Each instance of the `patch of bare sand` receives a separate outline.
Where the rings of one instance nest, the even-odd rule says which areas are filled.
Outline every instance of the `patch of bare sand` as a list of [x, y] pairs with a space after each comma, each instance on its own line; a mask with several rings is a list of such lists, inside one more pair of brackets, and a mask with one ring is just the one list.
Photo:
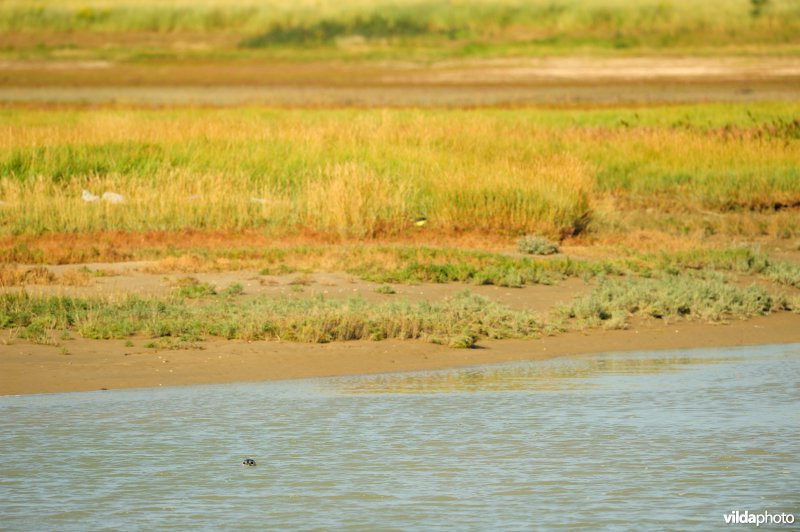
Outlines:
[[0, 340], [0, 394], [48, 393], [105, 389], [272, 380], [448, 368], [604, 352], [771, 344], [800, 342], [800, 315], [782, 313], [724, 325], [682, 322], [670, 324], [642, 322], [627, 330], [596, 330], [525, 341], [515, 340], [482, 342], [477, 349], [453, 349], [416, 341], [353, 342], [324, 344], [308, 344], [211, 340], [204, 342], [202, 350], [154, 350], [141, 347], [126, 347], [123, 341], [70, 340], [62, 342], [70, 354], [65, 355], [57, 348], [8, 339], [7, 333]]
[[594, 81], [667, 79], [671, 80], [760, 79], [794, 78], [800, 76], [800, 60], [791, 57], [787, 58], [771, 57], [755, 59], [744, 57], [627, 57], [607, 58], [585, 57], [541, 57], [543, 58], [474, 60], [456, 62], [452, 61], [439, 63], [424, 72], [415, 71], [410, 75], [402, 73], [386, 75], [383, 80], [389, 82], [489, 84], [496, 83], [532, 83], [554, 80]]
[[[704, 57], [670, 56], [656, 57], [640, 56], [618, 57], [562, 56], [555, 57], [449, 60], [431, 64], [395, 61], [375, 62], [339, 62], [333, 61], [293, 62], [241, 60], [237, 61], [162, 62], [156, 74], [146, 66], [105, 61], [47, 60], [0, 61], [0, 71], [26, 72], [32, 79], [38, 71], [51, 74], [42, 80], [56, 84], [63, 79], [52, 77], [52, 72], [60, 72], [83, 85], [107, 86], [136, 85], [168, 86], [173, 85], [221, 85], [364, 86], [471, 85], [538, 83], [565, 80], [588, 82], [618, 81], [670, 80], [795, 79], [800, 76], [800, 59], [790, 56], [743, 57], [739, 56]], [[17, 79], [2, 77], [3, 84], [10, 86], [24, 84], [27, 78]], [[112, 71], [118, 76], [88, 76], [86, 70]]]

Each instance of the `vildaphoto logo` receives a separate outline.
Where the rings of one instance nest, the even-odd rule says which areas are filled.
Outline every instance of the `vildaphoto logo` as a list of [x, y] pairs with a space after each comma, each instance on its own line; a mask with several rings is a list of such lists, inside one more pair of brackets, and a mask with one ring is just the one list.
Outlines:
[[791, 513], [770, 513], [766, 511], [759, 513], [754, 513], [746, 510], [742, 511], [737, 510], [722, 515], [726, 524], [745, 524], [758, 526], [763, 525], [790, 525], [795, 523], [795, 515]]

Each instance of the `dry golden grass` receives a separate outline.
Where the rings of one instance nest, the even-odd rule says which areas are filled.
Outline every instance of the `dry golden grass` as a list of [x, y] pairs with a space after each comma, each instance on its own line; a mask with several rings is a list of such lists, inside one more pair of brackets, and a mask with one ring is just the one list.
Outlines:
[[8, 265], [0, 265], [0, 287], [5, 287], [32, 284], [54, 284], [56, 277], [48, 268], [42, 267], [25, 268]]
[[326, 169], [321, 180], [309, 180], [306, 184], [300, 206], [305, 225], [321, 232], [332, 233], [346, 237], [371, 237], [401, 232], [411, 225], [415, 200], [418, 194], [413, 183], [406, 179], [385, 179], [366, 165], [349, 162], [334, 165]]
[[64, 272], [58, 279], [58, 284], [68, 286], [88, 286], [93, 283], [93, 279], [91, 273], [83, 268], [78, 270], [72, 269]]
[[205, 259], [193, 254], [186, 254], [176, 257], [167, 257], [141, 267], [140, 270], [145, 273], [157, 274], [176, 273], [190, 273], [216, 271], [235, 269], [241, 269], [240, 263], [223, 258]]
[[527, 165], [502, 164], [483, 170], [488, 173], [477, 180], [467, 173], [461, 173], [449, 178], [443, 178], [431, 186], [431, 202], [440, 207], [431, 218], [435, 225], [457, 230], [477, 228], [481, 230], [513, 234], [532, 231], [564, 236], [579, 232], [585, 227], [590, 215], [590, 199], [594, 184], [594, 177], [586, 164], [574, 158], [554, 156], [533, 160]]
[[76, 270], [74, 269], [68, 270], [59, 276], [55, 274], [47, 268], [42, 266], [30, 267], [24, 267], [9, 265], [2, 265], [0, 268], [0, 288], [5, 287], [34, 285], [89, 286], [93, 281], [91, 273], [83, 269]]
[[[285, 217], [285, 213], [273, 209], [272, 204], [253, 201], [252, 193], [242, 192], [241, 182], [222, 175], [193, 175], [186, 172], [167, 172], [152, 179], [142, 180], [116, 174], [90, 177], [64, 185], [44, 178], [34, 179], [26, 182], [4, 179], [0, 187], [8, 205], [5, 210], [17, 215], [17, 223], [35, 232], [77, 232], [95, 229], [112, 228], [124, 231], [174, 229], [184, 227], [203, 228], [220, 228], [235, 230], [261, 225], [273, 215], [278, 219]], [[80, 198], [82, 189], [95, 190], [98, 196], [105, 192], [115, 192], [123, 195], [126, 201], [118, 204], [102, 201], [87, 203]]]
[[[319, 240], [412, 238], [429, 242], [454, 235], [483, 233], [505, 241], [529, 232], [560, 239], [590, 229], [595, 235], [626, 234], [636, 229], [704, 239], [718, 235], [796, 237], [800, 229], [792, 214], [800, 203], [800, 144], [796, 139], [798, 124], [784, 118], [798, 111], [797, 105], [775, 103], [736, 108], [705, 105], [666, 108], [568, 111], [514, 110], [330, 110], [296, 111], [253, 109], [199, 110], [175, 109], [159, 111], [100, 109], [35, 111], [14, 108], [1, 110], [7, 126], [0, 129], [0, 229], [13, 243], [51, 233], [96, 233], [104, 235], [87, 249], [48, 251], [66, 262], [134, 257], [124, 249], [149, 247], [149, 237], [141, 237], [138, 246], [119, 245], [133, 234], [192, 231], [220, 235], [219, 245], [227, 246], [230, 234], [250, 233], [273, 239], [309, 235]], [[99, 195], [109, 190], [126, 196], [123, 204], [81, 201], [83, 188]], [[24, 249], [2, 250], [8, 261], [26, 262]]]
[[[136, 153], [133, 170], [95, 174], [97, 163], [71, 154], [72, 144], [58, 133], [46, 143], [63, 142], [64, 160], [56, 165], [78, 166], [67, 180], [42, 177], [0, 179], [0, 193], [5, 204], [0, 216], [14, 219], [15, 231], [27, 233], [72, 232], [114, 229], [126, 231], [191, 229], [239, 230], [259, 228], [276, 235], [307, 230], [344, 237], [372, 237], [398, 234], [408, 230], [420, 215], [429, 221], [428, 228], [440, 231], [488, 230], [515, 233], [534, 231], [562, 235], [579, 231], [586, 223], [593, 180], [589, 166], [577, 159], [554, 154], [532, 154], [520, 160], [507, 152], [514, 147], [497, 145], [498, 154], [484, 158], [463, 145], [419, 152], [394, 133], [372, 124], [360, 124], [334, 137], [332, 126], [344, 126], [336, 120], [318, 129], [313, 123], [293, 125], [300, 130], [280, 142], [299, 147], [289, 163], [300, 165], [295, 175], [285, 176], [287, 161], [279, 159], [280, 153], [270, 153], [261, 161], [238, 160], [221, 145], [215, 146], [219, 160], [204, 168], [153, 168], [147, 153]], [[127, 198], [123, 204], [81, 201], [83, 188], [99, 195], [110, 190]], [[407, 133], [434, 143], [447, 140], [440, 121], [430, 133], [417, 126]], [[458, 134], [467, 143], [475, 126], [468, 123]], [[115, 148], [111, 150], [99, 164], [113, 164]], [[220, 160], [231, 167], [229, 171], [213, 170]], [[91, 150], [92, 126], [82, 144]], [[165, 150], [183, 135], [179, 128]], [[63, 170], [41, 167], [42, 172], [60, 174]], [[102, 127], [116, 130], [119, 124], [107, 123]], [[484, 146], [482, 153], [492, 153], [492, 146]], [[241, 132], [232, 131], [232, 143]], [[263, 141], [256, 140], [255, 150]]]

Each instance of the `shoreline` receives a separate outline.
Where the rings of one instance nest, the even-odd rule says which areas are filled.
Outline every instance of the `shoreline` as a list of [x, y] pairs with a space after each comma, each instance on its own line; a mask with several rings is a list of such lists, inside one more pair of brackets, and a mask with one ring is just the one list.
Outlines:
[[0, 395], [55, 393], [110, 389], [268, 381], [444, 369], [610, 352], [682, 349], [800, 343], [800, 315], [783, 312], [722, 325], [680, 321], [669, 323], [638, 321], [626, 330], [592, 330], [566, 333], [534, 340], [508, 340], [482, 341], [474, 349], [455, 349], [419, 341], [360, 341], [313, 344], [265, 341], [252, 342], [211, 339], [202, 343], [199, 350], [148, 350], [126, 347], [123, 340], [96, 340], [74, 339], [63, 342], [69, 353], [65, 354], [56, 347], [9, 339], [7, 331], [0, 339]]

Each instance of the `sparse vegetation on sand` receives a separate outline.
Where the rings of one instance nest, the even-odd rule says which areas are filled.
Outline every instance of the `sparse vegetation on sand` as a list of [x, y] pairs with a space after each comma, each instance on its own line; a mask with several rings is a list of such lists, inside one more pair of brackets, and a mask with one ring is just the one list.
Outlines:
[[183, 342], [196, 342], [208, 336], [248, 340], [279, 340], [320, 343], [351, 340], [419, 339], [461, 347], [471, 347], [478, 338], [533, 337], [541, 328], [531, 313], [513, 311], [485, 298], [465, 292], [446, 302], [413, 304], [403, 301], [372, 305], [361, 299], [336, 300], [323, 298], [289, 299], [256, 298], [241, 302], [209, 293], [200, 301], [191, 304], [184, 298], [143, 298], [132, 296], [116, 301], [100, 298], [40, 297], [24, 294], [0, 294], [0, 329], [17, 328], [21, 337], [44, 342], [51, 340], [49, 330], [74, 330], [84, 337], [97, 339], [126, 338], [136, 334], [156, 339], [166, 337]]
[[545, 237], [534, 235], [527, 235], [519, 239], [517, 243], [519, 251], [522, 253], [534, 255], [548, 255], [557, 253], [559, 250], [558, 244], [549, 240]]
[[686, 317], [699, 320], [716, 322], [732, 318], [744, 318], [767, 314], [774, 310], [793, 310], [793, 302], [784, 297], [773, 298], [765, 288], [753, 284], [743, 288], [722, 281], [719, 277], [699, 278], [684, 275], [663, 277], [659, 279], [624, 279], [604, 280], [594, 290], [557, 310], [563, 317], [576, 320], [577, 328], [600, 326], [607, 328], [626, 328], [631, 317], [642, 317], [672, 320]]
[[420, 339], [453, 347], [471, 347], [481, 339], [532, 338], [545, 334], [596, 327], [626, 328], [632, 318], [662, 319], [666, 321], [682, 319], [716, 322], [784, 311], [800, 312], [800, 297], [771, 292], [755, 283], [743, 288], [729, 282], [720, 274], [708, 270], [700, 273], [664, 274], [654, 278], [600, 277], [590, 292], [552, 310], [550, 315], [542, 317], [527, 311], [512, 310], [485, 297], [463, 292], [446, 301], [410, 303], [404, 299], [370, 303], [361, 298], [339, 299], [317, 296], [300, 298], [259, 296], [243, 298], [240, 284], [221, 290], [190, 278], [183, 282], [180, 290], [164, 297], [142, 297], [131, 295], [122, 298], [50, 296], [32, 295], [24, 291], [0, 294], [0, 329], [11, 329], [17, 337], [41, 343], [57, 345], [58, 331], [63, 336], [73, 333], [92, 339], [125, 339], [134, 336], [149, 338], [153, 346], [195, 348], [207, 337], [246, 340], [278, 340], [321, 343], [352, 340]]
[[[352, 243], [335, 245], [302, 245], [279, 247], [262, 247], [148, 248], [143, 246], [126, 255], [101, 256], [102, 261], [121, 256], [123, 260], [159, 259], [140, 267], [144, 272], [156, 274], [214, 272], [250, 269], [260, 271], [261, 275], [283, 275], [303, 271], [343, 271], [361, 279], [378, 283], [406, 284], [423, 282], [442, 283], [457, 282], [466, 284], [514, 287], [535, 284], [549, 285], [570, 277], [590, 279], [600, 276], [616, 276], [633, 275], [644, 279], [688, 272], [707, 271], [748, 276], [788, 288], [800, 288], [800, 264], [772, 258], [750, 247], [692, 248], [671, 252], [610, 248], [615, 256], [589, 259], [564, 256], [535, 258], [505, 253], [447, 247]], [[40, 284], [74, 284], [40, 266], [7, 266], [0, 268], [0, 288]], [[86, 259], [86, 255], [62, 255], [59, 250], [46, 253], [23, 245], [0, 251], [0, 261], [39, 264], [79, 262]], [[188, 291], [198, 290], [192, 284], [197, 282], [203, 292], [213, 289], [189, 277], [179, 283], [189, 285]], [[290, 284], [300, 286], [310, 284], [308, 274], [294, 276]], [[79, 271], [80, 276], [90, 278], [86, 268]]]

